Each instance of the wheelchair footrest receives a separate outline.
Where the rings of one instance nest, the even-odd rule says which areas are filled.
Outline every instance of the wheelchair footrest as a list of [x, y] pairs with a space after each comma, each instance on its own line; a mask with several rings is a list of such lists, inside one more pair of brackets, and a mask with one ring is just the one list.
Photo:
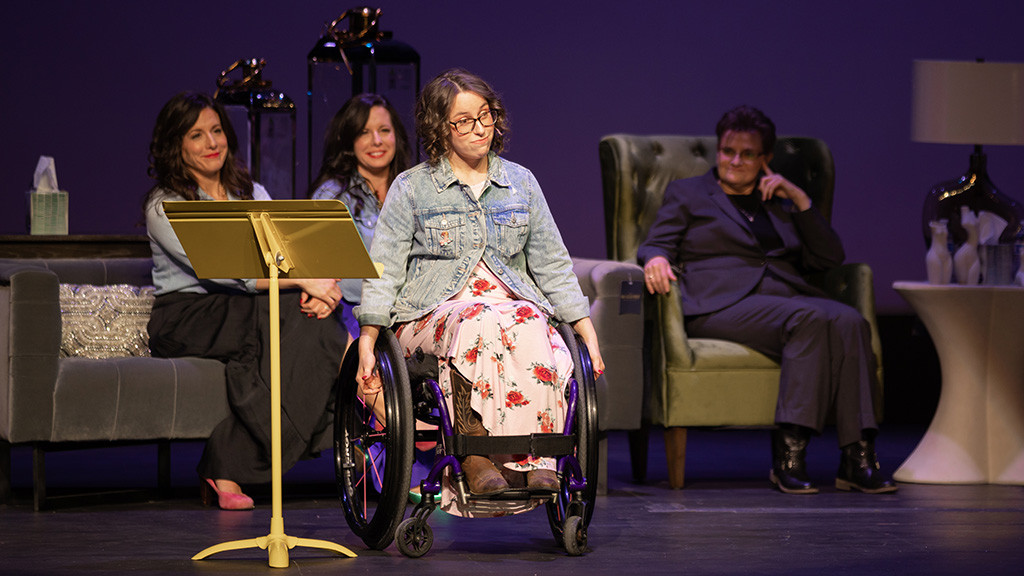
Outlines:
[[467, 455], [516, 454], [527, 454], [537, 457], [545, 457], [560, 456], [573, 453], [576, 445], [576, 437], [571, 435], [538, 433], [529, 435], [515, 436], [469, 436], [457, 434], [446, 439], [448, 445], [453, 447], [453, 455], [461, 458]]
[[551, 490], [520, 488], [509, 489], [499, 493], [488, 495], [478, 495], [468, 494], [468, 500], [479, 501], [522, 501], [536, 499], [549, 499], [553, 497], [556, 492]]

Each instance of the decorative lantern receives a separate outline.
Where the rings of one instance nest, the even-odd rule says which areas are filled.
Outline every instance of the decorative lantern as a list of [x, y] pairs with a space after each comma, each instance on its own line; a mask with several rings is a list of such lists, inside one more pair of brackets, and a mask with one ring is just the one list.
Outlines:
[[[392, 33], [379, 31], [378, 25], [381, 9], [362, 7], [349, 10], [327, 25], [324, 32], [308, 55], [308, 135], [309, 143], [308, 182], [312, 182], [318, 173], [322, 160], [325, 133], [332, 118], [346, 101], [359, 93], [374, 93], [384, 96], [397, 111], [410, 139], [411, 161], [418, 162], [419, 154], [415, 139], [414, 108], [419, 91], [420, 77], [420, 56], [410, 45], [392, 40]], [[348, 29], [342, 29], [342, 22], [348, 19]]]
[[[248, 168], [254, 180], [263, 185], [271, 196], [278, 199], [295, 197], [296, 145], [296, 110], [294, 102], [282, 92], [273, 89], [271, 82], [262, 78], [262, 72], [266, 63], [264, 59], [238, 60], [221, 73], [217, 81], [216, 101], [223, 105], [239, 140], [238, 153], [240, 162]], [[241, 79], [233, 79], [228, 76], [237, 69], [241, 72]]]

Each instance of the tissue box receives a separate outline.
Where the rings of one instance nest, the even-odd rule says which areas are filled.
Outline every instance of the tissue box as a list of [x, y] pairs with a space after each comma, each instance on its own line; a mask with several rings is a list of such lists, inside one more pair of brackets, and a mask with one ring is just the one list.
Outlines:
[[996, 245], [982, 245], [978, 247], [982, 274], [982, 285], [1010, 285], [1014, 284], [1015, 272], [1020, 268], [1020, 261], [1019, 256], [1016, 252], [1016, 246], [1012, 244], [1000, 244]]
[[30, 191], [29, 196], [29, 230], [31, 235], [68, 235], [68, 193], [64, 191], [46, 192]]

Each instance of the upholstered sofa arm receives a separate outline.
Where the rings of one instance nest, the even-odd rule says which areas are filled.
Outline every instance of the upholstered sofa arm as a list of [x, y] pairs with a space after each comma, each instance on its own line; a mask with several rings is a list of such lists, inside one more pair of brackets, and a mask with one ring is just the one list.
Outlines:
[[595, 259], [573, 258], [573, 268], [583, 292], [591, 300], [590, 314], [597, 333], [606, 367], [605, 374], [597, 380], [599, 425], [602, 430], [621, 429], [635, 429], [639, 427], [642, 414], [643, 390], [643, 270], [637, 264]]
[[[602, 259], [573, 258], [573, 270], [579, 280], [582, 292], [590, 298], [592, 307], [598, 301], [606, 302], [613, 299], [617, 307], [620, 296], [623, 296], [623, 283], [635, 283], [639, 288], [643, 286], [643, 271], [641, 267], [635, 264]], [[635, 293], [638, 297], [643, 292], [638, 289]], [[624, 296], [632, 297], [631, 293]]]
[[12, 442], [49, 440], [52, 423], [54, 388], [57, 377], [61, 338], [61, 325], [58, 278], [53, 272], [42, 268], [16, 263], [0, 265], [0, 322], [4, 326], [0, 338], [0, 399], [0, 436]]

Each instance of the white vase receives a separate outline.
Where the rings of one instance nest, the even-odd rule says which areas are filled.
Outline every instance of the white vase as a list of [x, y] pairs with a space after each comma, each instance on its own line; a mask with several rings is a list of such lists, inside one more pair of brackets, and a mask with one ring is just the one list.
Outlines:
[[966, 206], [961, 206], [961, 225], [967, 234], [967, 240], [956, 252], [953, 257], [953, 265], [958, 284], [977, 285], [980, 280], [980, 263], [978, 251], [978, 216]]
[[947, 220], [943, 219], [929, 222], [931, 231], [931, 244], [926, 256], [926, 267], [928, 282], [932, 284], [947, 284], [951, 282], [953, 269], [952, 260], [948, 247], [948, 233]]

